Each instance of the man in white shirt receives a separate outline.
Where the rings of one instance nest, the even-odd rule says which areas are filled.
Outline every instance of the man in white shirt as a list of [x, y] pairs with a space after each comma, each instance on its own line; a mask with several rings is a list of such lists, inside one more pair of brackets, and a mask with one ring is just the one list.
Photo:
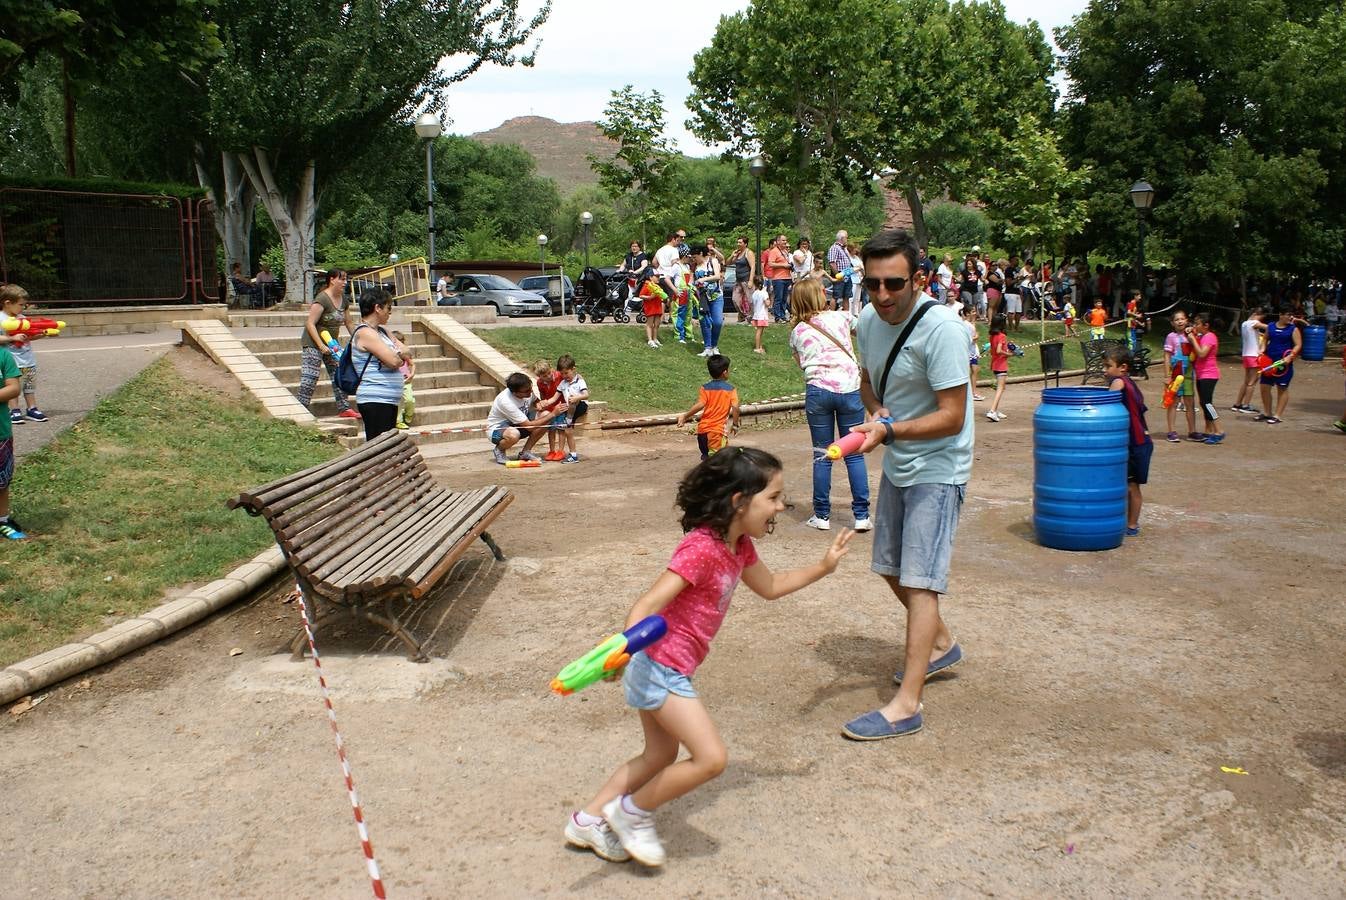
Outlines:
[[495, 463], [503, 465], [507, 462], [506, 451], [526, 435], [526, 441], [517, 458], [523, 461], [538, 460], [530, 450], [548, 430], [547, 426], [557, 414], [566, 410], [564, 402], [539, 414], [534, 412], [532, 382], [526, 374], [515, 372], [507, 378], [505, 388], [496, 396], [486, 418], [486, 426], [489, 439], [494, 446], [493, 455]]
[[660, 283], [670, 300], [676, 296], [676, 280], [679, 270], [680, 251], [679, 247], [681, 239], [678, 230], [669, 233], [666, 243], [655, 252], [655, 271]]
[[447, 275], [441, 275], [436, 284], [436, 289], [437, 301], [442, 301], [448, 299], [449, 289], [449, 281]]

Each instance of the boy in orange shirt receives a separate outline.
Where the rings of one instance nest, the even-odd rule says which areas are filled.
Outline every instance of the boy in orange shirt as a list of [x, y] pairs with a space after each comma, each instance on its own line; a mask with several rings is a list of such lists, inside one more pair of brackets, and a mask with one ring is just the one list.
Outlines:
[[[677, 423], [680, 428], [698, 413], [702, 413], [697, 428], [697, 441], [703, 460], [727, 446], [729, 433], [737, 433], [740, 422], [740, 409], [737, 391], [727, 380], [730, 367], [730, 359], [720, 353], [707, 358], [707, 367], [711, 380], [700, 388], [698, 401], [685, 413], [679, 415]], [[732, 415], [732, 427], [728, 422]]]
[[1096, 340], [1105, 339], [1105, 329], [1107, 314], [1101, 298], [1094, 300], [1094, 305], [1087, 315], [1088, 322], [1091, 327], [1091, 339]]

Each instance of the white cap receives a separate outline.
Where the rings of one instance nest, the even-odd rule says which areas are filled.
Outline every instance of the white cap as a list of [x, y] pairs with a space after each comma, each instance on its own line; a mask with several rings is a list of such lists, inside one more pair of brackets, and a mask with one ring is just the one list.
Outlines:
[[971, 249], [972, 252], [979, 252], [981, 248], [980, 247], [979, 245], [974, 245]]

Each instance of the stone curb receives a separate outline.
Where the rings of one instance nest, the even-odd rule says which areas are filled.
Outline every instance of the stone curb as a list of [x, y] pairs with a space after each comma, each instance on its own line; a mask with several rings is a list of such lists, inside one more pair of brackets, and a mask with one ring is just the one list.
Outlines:
[[271, 547], [225, 576], [141, 615], [124, 621], [80, 641], [65, 645], [11, 665], [0, 671], [0, 704], [6, 704], [99, 665], [104, 664], [191, 625], [254, 591], [286, 566], [279, 548]]

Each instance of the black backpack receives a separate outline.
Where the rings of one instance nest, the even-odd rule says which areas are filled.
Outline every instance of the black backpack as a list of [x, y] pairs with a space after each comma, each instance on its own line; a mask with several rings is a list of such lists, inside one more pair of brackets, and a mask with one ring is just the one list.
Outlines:
[[355, 340], [355, 335], [361, 329], [369, 326], [361, 324], [352, 332], [350, 340], [343, 349], [339, 357], [334, 382], [342, 393], [349, 396], [356, 393], [372, 357], [369, 353], [364, 364], [357, 373], [352, 360], [352, 350]]

